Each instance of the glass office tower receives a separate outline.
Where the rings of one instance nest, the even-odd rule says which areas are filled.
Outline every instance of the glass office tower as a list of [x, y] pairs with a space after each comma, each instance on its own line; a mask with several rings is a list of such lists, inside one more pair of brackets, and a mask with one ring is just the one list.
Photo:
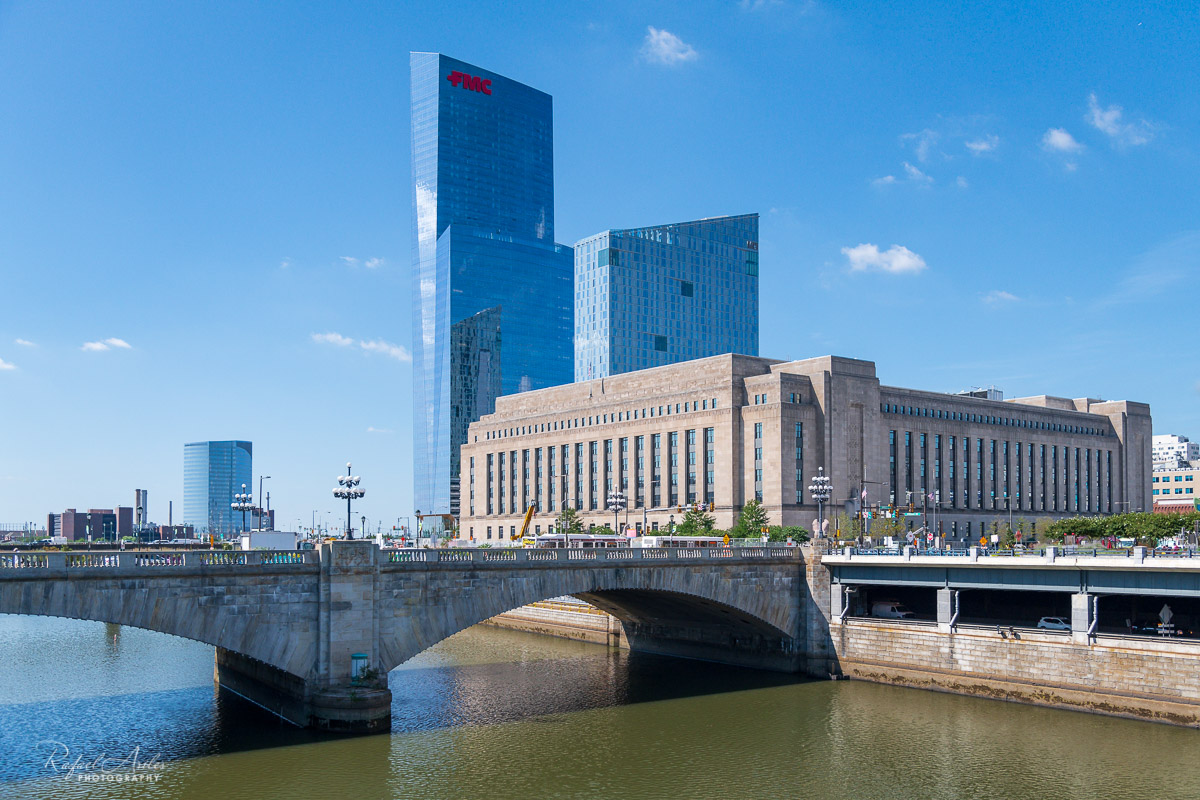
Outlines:
[[243, 483], [252, 492], [252, 443], [247, 441], [208, 441], [189, 443], [184, 445], [184, 524], [193, 526], [196, 534], [211, 534], [220, 538], [236, 537], [242, 530], [242, 515], [231, 509], [234, 494], [241, 492]]
[[411, 53], [411, 133], [413, 188], [413, 250], [414, 504], [422, 514], [458, 514], [459, 446], [465, 442], [467, 425], [494, 410], [495, 396], [567, 383], [571, 381], [572, 248], [554, 243], [552, 101], [549, 95], [495, 73], [436, 53]]
[[656, 366], [727, 353], [757, 356], [759, 335], [758, 262], [758, 214], [747, 214], [633, 229], [604, 231], [575, 244], [574, 380], [588, 380]]

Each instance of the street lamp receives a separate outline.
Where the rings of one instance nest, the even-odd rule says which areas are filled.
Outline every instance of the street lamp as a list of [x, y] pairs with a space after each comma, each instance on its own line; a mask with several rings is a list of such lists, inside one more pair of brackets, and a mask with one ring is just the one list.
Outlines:
[[260, 475], [258, 498], [259, 518], [259, 529], [263, 529], [263, 513], [264, 507], [262, 502], [263, 498], [263, 480], [272, 478], [269, 476], [264, 476]]
[[351, 463], [347, 462], [347, 474], [343, 476], [338, 476], [337, 481], [340, 487], [332, 489], [334, 496], [340, 499], [345, 499], [347, 503], [347, 539], [353, 539], [351, 523], [351, 500], [361, 498], [365, 495], [365, 490], [358, 488], [360, 477], [350, 475]]
[[246, 533], [246, 525], [245, 518], [246, 512], [254, 508], [253, 499], [253, 495], [246, 492], [247, 486], [243, 483], [241, 486], [243, 492], [233, 495], [234, 501], [231, 505], [231, 509], [242, 512], [242, 532]]
[[673, 546], [673, 537], [675, 526], [674, 519], [674, 515], [669, 515], [669, 543]]
[[626, 508], [626, 499], [624, 494], [620, 491], [614, 491], [609, 493], [607, 500], [608, 506], [614, 513], [614, 524], [613, 529], [615, 535], [617, 532], [619, 512]]
[[823, 467], [819, 467], [819, 474], [813, 480], [808, 489], [812, 498], [818, 505], [818, 538], [823, 538], [825, 533], [823, 510], [824, 504], [829, 501], [833, 491], [830, 478], [823, 475]]

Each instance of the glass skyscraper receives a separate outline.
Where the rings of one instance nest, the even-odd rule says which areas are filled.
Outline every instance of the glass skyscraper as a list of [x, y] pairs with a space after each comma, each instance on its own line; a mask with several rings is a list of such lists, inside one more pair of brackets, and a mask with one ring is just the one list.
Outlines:
[[232, 511], [233, 495], [242, 491], [243, 483], [252, 492], [252, 442], [231, 440], [227, 441], [206, 441], [184, 444], [184, 524], [193, 526], [196, 533], [211, 534], [218, 537], [229, 537], [241, 533], [242, 513]]
[[493, 410], [496, 396], [571, 382], [572, 248], [554, 243], [552, 100], [549, 95], [495, 73], [436, 53], [411, 53], [411, 146], [413, 185], [413, 254], [414, 502], [421, 514], [458, 514], [459, 446], [466, 441], [467, 425]]
[[661, 365], [727, 353], [757, 356], [759, 339], [758, 254], [758, 214], [747, 214], [633, 229], [605, 231], [575, 244], [574, 380], [583, 381]]

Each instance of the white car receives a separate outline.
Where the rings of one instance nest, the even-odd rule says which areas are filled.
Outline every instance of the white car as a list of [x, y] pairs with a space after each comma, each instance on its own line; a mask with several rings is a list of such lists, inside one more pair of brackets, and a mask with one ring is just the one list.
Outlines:
[[1060, 631], [1071, 631], [1071, 626], [1069, 622], [1060, 617], [1042, 617], [1038, 622], [1036, 628], [1041, 629]]

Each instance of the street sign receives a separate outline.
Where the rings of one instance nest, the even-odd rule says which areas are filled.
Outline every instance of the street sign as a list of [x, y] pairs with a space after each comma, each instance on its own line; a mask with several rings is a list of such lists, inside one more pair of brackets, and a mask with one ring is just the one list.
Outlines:
[[728, 533], [726, 533], [723, 537], [723, 544], [727, 546], [730, 544], [730, 537]]
[[913, 532], [909, 531], [906, 535], [906, 540], [910, 543], [914, 542], [915, 536]]
[[980, 547], [981, 546], [986, 547], [987, 543], [987, 539], [986, 538], [981, 536], [979, 540]]
[[906, 517], [918, 517], [922, 516], [922, 512], [905, 512], [904, 515]]
[[930, 532], [926, 534], [926, 538], [927, 542], [932, 543], [934, 539], [934, 533]]

